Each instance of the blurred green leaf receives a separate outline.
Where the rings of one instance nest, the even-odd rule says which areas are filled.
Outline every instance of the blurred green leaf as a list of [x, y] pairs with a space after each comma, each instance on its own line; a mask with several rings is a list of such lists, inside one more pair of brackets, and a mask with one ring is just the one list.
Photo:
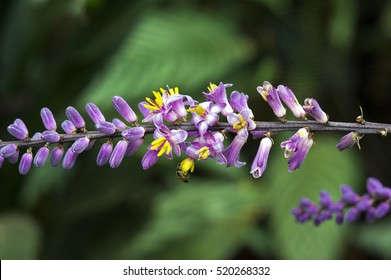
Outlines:
[[378, 254], [385, 259], [391, 259], [391, 238], [390, 234], [391, 230], [391, 224], [389, 221], [388, 223], [384, 221], [385, 222], [378, 222], [375, 224], [368, 224], [363, 227], [359, 228], [354, 227], [354, 234], [356, 238], [354, 240], [358, 246], [362, 247], [366, 251]]
[[15, 213], [3, 213], [0, 217], [0, 259], [36, 259], [39, 254], [41, 233], [39, 227], [33, 219], [23, 214]]
[[279, 257], [285, 259], [339, 259], [346, 232], [346, 226], [337, 226], [334, 221], [327, 221], [317, 228], [311, 223], [302, 224], [296, 223], [294, 217], [290, 214], [291, 210], [297, 206], [301, 197], [307, 197], [317, 202], [320, 190], [325, 189], [336, 199], [340, 198], [339, 188], [340, 184], [349, 184], [354, 187], [360, 182], [360, 168], [354, 155], [353, 151], [340, 152], [335, 148], [336, 138], [317, 136], [315, 140], [316, 144], [311, 149], [301, 168], [291, 173], [287, 172], [287, 160], [281, 155], [277, 158], [273, 158], [269, 167], [276, 175], [271, 178], [270, 186], [272, 206], [272, 216], [271, 220], [275, 235], [275, 249]]

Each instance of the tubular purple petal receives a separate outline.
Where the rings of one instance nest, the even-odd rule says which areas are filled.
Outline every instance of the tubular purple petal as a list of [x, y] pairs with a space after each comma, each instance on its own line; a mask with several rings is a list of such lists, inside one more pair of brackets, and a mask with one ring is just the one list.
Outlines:
[[34, 133], [34, 134], [31, 139], [32, 141], [37, 140], [41, 140], [42, 138], [42, 133], [38, 132]]
[[91, 103], [87, 103], [86, 108], [86, 110], [88, 114], [94, 123], [96, 123], [105, 122], [106, 120], [104, 116], [101, 112], [99, 108], [93, 103], [89, 102]]
[[271, 139], [267, 137], [266, 137], [261, 140], [258, 151], [256, 155], [252, 164], [250, 173], [252, 174], [254, 178], [258, 178], [262, 176], [266, 169], [269, 153], [273, 143]]
[[226, 88], [228, 88], [232, 86], [232, 84], [223, 84], [221, 81], [218, 86], [215, 85], [211, 83], [209, 89], [209, 93], [203, 93], [207, 101], [208, 100], [213, 101], [217, 103], [218, 104], [223, 104], [225, 105], [223, 109], [221, 111], [222, 115], [226, 116], [232, 113], [233, 113], [233, 109], [230, 104], [227, 97]]
[[145, 133], [145, 128], [140, 126], [138, 127], [131, 127], [124, 130], [121, 134], [126, 140], [130, 141], [134, 141], [144, 137]]
[[134, 122], [137, 120], [137, 116], [128, 104], [122, 97], [118, 96], [114, 96], [112, 100], [113, 105], [114, 107], [121, 116], [128, 122]]
[[350, 148], [356, 144], [358, 144], [360, 139], [364, 136], [354, 132], [350, 132], [342, 137], [340, 141], [336, 146], [338, 149], [339, 150], [341, 151], [345, 149]]
[[111, 155], [109, 160], [109, 164], [111, 168], [117, 168], [121, 163], [127, 150], [128, 142], [127, 140], [120, 140], [116, 145]]
[[103, 166], [108, 163], [111, 154], [113, 150], [113, 145], [111, 142], [107, 142], [102, 145], [98, 154], [96, 162], [98, 166]]
[[302, 119], [305, 119], [306, 114], [303, 108], [299, 103], [296, 97], [292, 91], [288, 87], [281, 85], [280, 84], [277, 88], [277, 92], [280, 98], [290, 110], [291, 110], [295, 117]]
[[157, 163], [158, 157], [157, 155], [159, 151], [157, 150], [148, 150], [142, 159], [141, 163], [144, 170], [146, 170], [153, 166], [153, 165]]
[[144, 138], [141, 138], [134, 141], [130, 141], [128, 144], [128, 146], [125, 154], [126, 156], [130, 156], [134, 154], [143, 143], [144, 142]]
[[4, 158], [8, 158], [14, 155], [18, 150], [16, 145], [14, 144], [9, 144], [0, 149], [0, 156]]
[[77, 139], [72, 145], [70, 149], [71, 149], [73, 153], [78, 154], [82, 153], [85, 149], [86, 150], [90, 142], [90, 139], [87, 137], [84, 137]]
[[85, 122], [82, 116], [81, 115], [74, 107], [70, 106], [66, 109], [66, 115], [68, 119], [72, 122], [75, 127], [80, 129], [84, 127], [85, 127]]
[[31, 167], [33, 158], [32, 153], [29, 151], [28, 151], [22, 155], [21, 160], [19, 166], [19, 173], [22, 175], [27, 175]]
[[42, 140], [43, 140], [49, 143], [56, 143], [60, 141], [60, 136], [57, 132], [53, 131], [51, 131], [47, 130], [42, 133]]
[[[239, 168], [246, 164], [245, 162], [240, 162], [239, 160], [240, 152], [246, 141], [247, 140], [238, 135], [236, 135], [233, 140], [230, 144], [223, 152], [223, 154], [226, 160], [227, 167], [229, 167], [233, 165], [235, 165], [235, 167]], [[222, 164], [223, 163], [218, 161], [218, 163]]]
[[366, 185], [368, 193], [372, 195], [372, 196], [376, 196], [377, 192], [383, 188], [384, 188], [384, 186], [381, 182], [381, 181], [376, 178], [372, 177], [369, 177], [367, 180], [367, 185]]
[[305, 112], [315, 119], [317, 121], [321, 123], [326, 123], [328, 122], [328, 118], [327, 114], [323, 111], [317, 101], [313, 98], [309, 98], [305, 99], [303, 108]]
[[39, 149], [34, 158], [33, 164], [38, 168], [44, 166], [44, 164], [45, 164], [49, 154], [49, 148], [45, 146]]
[[71, 169], [74, 165], [78, 156], [78, 154], [74, 153], [70, 147], [66, 152], [62, 163], [62, 167], [65, 169]]
[[375, 217], [379, 219], [384, 217], [389, 211], [390, 209], [390, 202], [381, 202], [378, 207], [375, 208]]
[[58, 166], [60, 163], [64, 154], [64, 150], [62, 146], [63, 145], [59, 145], [59, 146], [54, 147], [52, 151], [50, 162], [50, 164], [54, 167]]
[[265, 81], [262, 87], [260, 86], [257, 87], [257, 91], [260, 93], [263, 98], [269, 105], [272, 109], [274, 113], [280, 120], [285, 121], [286, 110], [282, 104], [279, 96], [276, 89], [268, 82]]
[[23, 140], [27, 138], [28, 136], [28, 131], [25, 130], [21, 127], [15, 124], [12, 124], [7, 127], [7, 130], [11, 135], [20, 140]]
[[55, 130], [57, 129], [57, 125], [54, 117], [52, 113], [48, 108], [45, 107], [41, 109], [40, 114], [44, 125], [47, 130]]
[[67, 134], [71, 134], [76, 133], [77, 129], [73, 122], [69, 120], [66, 120], [62, 122], [61, 126], [65, 133]]
[[100, 122], [95, 124], [96, 129], [99, 131], [108, 135], [114, 134], [116, 131], [116, 127], [113, 123], [105, 121], [104, 122]]
[[114, 118], [112, 121], [112, 122], [118, 130], [122, 130], [127, 128], [127, 126], [124, 122], [117, 118]]
[[173, 145], [177, 145], [185, 141], [187, 137], [188, 134], [187, 131], [178, 129], [180, 130], [171, 130], [171, 136], [170, 134], [169, 138]]

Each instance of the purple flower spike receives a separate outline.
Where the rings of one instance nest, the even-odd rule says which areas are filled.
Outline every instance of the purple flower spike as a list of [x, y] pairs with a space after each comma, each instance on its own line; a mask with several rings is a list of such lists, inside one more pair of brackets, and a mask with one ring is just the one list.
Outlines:
[[14, 144], [9, 144], [0, 149], [0, 156], [4, 158], [8, 158], [14, 155], [18, 150], [16, 145]]
[[307, 118], [305, 116], [306, 114], [303, 108], [299, 103], [296, 97], [292, 91], [288, 87], [281, 85], [277, 86], [277, 91], [280, 98], [285, 104], [292, 112], [296, 118], [305, 119]]
[[73, 153], [78, 154], [82, 153], [85, 149], [86, 150], [90, 142], [90, 139], [87, 137], [83, 137], [81, 138], [80, 138], [73, 143], [70, 149], [71, 149]]
[[41, 109], [40, 114], [44, 125], [47, 130], [53, 130], [53, 131], [57, 129], [57, 125], [54, 117], [52, 113], [47, 107]]
[[64, 169], [71, 169], [74, 165], [76, 161], [78, 154], [73, 152], [71, 148], [69, 148], [66, 152], [63, 160], [62, 165]]
[[137, 120], [137, 116], [128, 104], [122, 97], [118, 96], [114, 96], [112, 100], [113, 105], [117, 111], [126, 121], [131, 123], [136, 121]]
[[21, 160], [19, 166], [19, 173], [22, 175], [27, 175], [31, 167], [33, 158], [31, 151], [28, 151], [22, 155]]
[[34, 158], [34, 160], [33, 162], [35, 166], [39, 168], [40, 167], [44, 166], [45, 163], [48, 157], [49, 153], [49, 148], [45, 146], [39, 149]]
[[109, 164], [111, 168], [117, 168], [121, 163], [125, 155], [127, 149], [128, 143], [128, 141], [126, 140], [120, 140], [116, 145], [111, 155], [109, 160]]
[[75, 127], [80, 129], [84, 127], [85, 127], [85, 122], [81, 115], [80, 114], [74, 107], [70, 106], [66, 109], [66, 115], [69, 120], [73, 123]]
[[60, 138], [60, 136], [57, 132], [53, 131], [51, 131], [47, 130], [42, 133], [42, 140], [43, 140], [49, 143], [55, 143], [59, 142]]
[[102, 145], [98, 154], [96, 162], [98, 166], [103, 166], [108, 163], [111, 154], [113, 150], [113, 145], [111, 142], [107, 142]]
[[250, 173], [252, 174], [254, 178], [259, 178], [264, 172], [266, 170], [267, 162], [270, 150], [272, 146], [272, 141], [270, 138], [266, 137], [261, 140], [258, 151], [256, 155], [252, 164]]
[[76, 133], [77, 129], [73, 122], [69, 120], [66, 120], [62, 122], [61, 126], [65, 133], [67, 134], [71, 134]]
[[146, 170], [153, 166], [157, 162], [158, 158], [158, 150], [148, 150], [142, 159], [141, 163], [144, 170]]
[[364, 136], [355, 132], [350, 132], [342, 137], [340, 141], [336, 146], [338, 149], [339, 150], [341, 151], [345, 149], [350, 148], [356, 144], [360, 147], [359, 144], [359, 140]]
[[306, 99], [305, 99], [303, 108], [305, 112], [309, 114], [311, 116], [318, 122], [322, 123], [326, 123], [328, 122], [328, 118], [327, 114], [323, 111], [317, 101], [313, 98], [308, 98]]
[[128, 127], [124, 122], [117, 118], [114, 118], [112, 121], [112, 122], [118, 130], [123, 130], [127, 128]]
[[265, 81], [262, 87], [260, 86], [257, 87], [257, 91], [260, 93], [263, 98], [269, 105], [272, 109], [274, 113], [281, 121], [285, 122], [286, 120], [285, 121], [286, 110], [282, 104], [279, 96], [276, 89], [272, 86], [269, 82]]
[[58, 166], [60, 163], [64, 154], [64, 150], [62, 146], [60, 145], [58, 146], [56, 146], [52, 151], [50, 162], [50, 164], [54, 167]]
[[143, 143], [144, 142], [144, 138], [141, 138], [134, 141], [129, 142], [128, 145], [125, 155], [128, 156], [130, 156], [134, 154]]
[[145, 133], [145, 128], [143, 127], [130, 127], [132, 128], [128, 128], [121, 133], [121, 134], [126, 140], [130, 141], [134, 141], [139, 139], [143, 137], [144, 137]]
[[24, 140], [24, 139], [28, 138], [28, 132], [27, 128], [21, 119], [16, 119], [13, 124], [9, 125], [7, 129], [10, 134], [16, 138], [20, 140]]
[[95, 123], [105, 122], [106, 120], [104, 116], [101, 112], [99, 108], [93, 103], [92, 104], [91, 102], [86, 105], [86, 110], [88, 114], [94, 123], [97, 124]]
[[114, 134], [116, 131], [116, 127], [113, 123], [105, 121], [104, 122], [100, 122], [95, 124], [96, 129], [101, 132], [108, 135]]

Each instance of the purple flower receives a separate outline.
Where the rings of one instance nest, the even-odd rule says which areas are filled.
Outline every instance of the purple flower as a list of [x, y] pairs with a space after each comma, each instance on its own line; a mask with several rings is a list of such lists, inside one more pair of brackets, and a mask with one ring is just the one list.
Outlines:
[[114, 118], [112, 121], [112, 122], [118, 130], [122, 130], [127, 128], [127, 125], [122, 121], [117, 118]]
[[44, 125], [47, 130], [53, 130], [53, 131], [57, 129], [57, 125], [54, 117], [52, 113], [47, 107], [41, 109], [40, 114]]
[[223, 140], [224, 142], [224, 136], [219, 132], [212, 132], [208, 131], [202, 136], [195, 138], [190, 145], [186, 147], [186, 154], [190, 157], [194, 159], [201, 160], [205, 160], [210, 157], [218, 159], [221, 163], [226, 163], [226, 159], [222, 153], [224, 149]]
[[[230, 144], [223, 152], [223, 154], [226, 160], [226, 163], [227, 167], [229, 167], [233, 165], [235, 165], [235, 167], [239, 168], [246, 164], [245, 162], [240, 162], [239, 160], [240, 152], [246, 141], [247, 140], [240, 135], [238, 133], [234, 138], [232, 142]], [[220, 164], [224, 164], [225, 162], [219, 161], [217, 162]]]
[[296, 169], [300, 167], [313, 143], [313, 141], [309, 133], [306, 128], [301, 128], [288, 140], [281, 143], [281, 148], [285, 150], [284, 157], [289, 158], [288, 163], [288, 167], [289, 173]]
[[19, 173], [22, 175], [26, 175], [29, 171], [30, 170], [33, 158], [31, 151], [31, 149], [30, 148], [27, 152], [22, 155], [21, 160], [19, 166]]
[[59, 145], [55, 147], [54, 147], [52, 151], [50, 162], [50, 164], [54, 167], [58, 166], [60, 163], [64, 154], [64, 150], [62, 146], [63, 145]]
[[81, 115], [80, 114], [74, 107], [70, 106], [66, 109], [66, 115], [68, 119], [72, 122], [75, 127], [81, 129], [85, 127], [85, 122]]
[[209, 127], [210, 126], [212, 126], [216, 124], [219, 118], [219, 114], [221, 110], [224, 106], [224, 104], [213, 104], [213, 102], [209, 101], [208, 102], [204, 102], [197, 105], [189, 109], [188, 108], [188, 112], [191, 112], [193, 116], [192, 121], [195, 125], [199, 131], [201, 135], [205, 134]]
[[305, 112], [311, 116], [318, 122], [322, 123], [326, 123], [328, 122], [328, 118], [327, 114], [323, 111], [317, 101], [313, 98], [309, 98], [305, 99], [303, 108]]
[[116, 145], [112, 153], [111, 154], [109, 161], [109, 164], [111, 168], [117, 168], [121, 163], [125, 155], [127, 148], [128, 144], [127, 140], [120, 140]]
[[61, 126], [65, 133], [67, 134], [71, 134], [76, 133], [77, 129], [72, 121], [68, 120], [66, 120], [62, 122]]
[[326, 191], [321, 191], [320, 196], [320, 201], [319, 199], [320, 206], [324, 208], [328, 208], [332, 207], [333, 204], [331, 195]]
[[292, 91], [288, 87], [281, 85], [277, 86], [277, 91], [280, 98], [290, 110], [291, 110], [295, 117], [305, 120], [306, 118], [305, 116], [306, 114], [303, 108], [299, 103], [296, 97]]
[[168, 91], [170, 95], [167, 100], [167, 104], [171, 107], [173, 112], [176, 114], [177, 118], [186, 121], [187, 111], [185, 107], [185, 103], [184, 100], [186, 97], [187, 101], [187, 105], [193, 105], [194, 101], [191, 97], [187, 95], [183, 95], [179, 94], [179, 90], [178, 87], [172, 88], [167, 87]]
[[144, 156], [143, 157], [141, 162], [142, 166], [143, 169], [146, 170], [153, 166], [157, 162], [158, 158], [158, 150], [148, 150]]
[[62, 165], [64, 169], [71, 169], [74, 165], [76, 161], [78, 154], [73, 152], [71, 147], [66, 152], [63, 160]]
[[95, 122], [95, 126], [97, 130], [105, 134], [110, 135], [115, 133], [116, 131], [116, 127], [113, 123], [105, 121], [102, 122], [96, 123]]
[[379, 219], [384, 217], [389, 211], [390, 209], [390, 202], [385, 202], [387, 201], [380, 203], [378, 207], [375, 210], [375, 217]]
[[105, 142], [101, 147], [97, 157], [96, 162], [98, 166], [103, 166], [108, 163], [111, 154], [113, 150], [113, 144], [110, 142]]
[[268, 137], [266, 137], [261, 140], [258, 151], [256, 155], [252, 164], [250, 173], [252, 174], [254, 178], [258, 178], [262, 176], [266, 169], [269, 153], [272, 146], [272, 140]]
[[60, 136], [57, 132], [49, 130], [43, 132], [41, 137], [42, 139], [43, 140], [49, 143], [56, 143], [60, 141]]
[[152, 150], [157, 150], [159, 151], [157, 155], [159, 157], [164, 154], [170, 159], [172, 158], [172, 149], [179, 157], [181, 153], [180, 145], [179, 144], [185, 141], [187, 137], [187, 131], [183, 130], [171, 130], [167, 127], [163, 125], [161, 128], [156, 129], [153, 136], [155, 140], [151, 144], [149, 148]]
[[248, 111], [243, 111], [242, 114], [230, 113], [227, 117], [228, 122], [233, 126], [230, 129], [230, 131], [236, 133], [242, 137], [242, 138], [247, 139], [248, 137], [248, 130], [252, 130], [256, 128], [256, 125], [252, 118], [252, 112]]
[[128, 144], [128, 146], [125, 154], [126, 156], [130, 156], [134, 154], [143, 143], [144, 142], [144, 138], [141, 138], [133, 141], [129, 141]]
[[132, 123], [136, 121], [137, 120], [137, 116], [128, 104], [122, 97], [118, 96], [114, 96], [112, 100], [113, 105], [114, 107], [121, 116], [128, 122]]
[[9, 158], [15, 154], [17, 153], [18, 149], [16, 145], [14, 144], [9, 144], [0, 149], [0, 156], [4, 158]]
[[33, 162], [36, 167], [42, 167], [45, 163], [48, 157], [49, 153], [49, 148], [45, 146], [44, 146], [39, 149], [34, 158], [34, 160]]
[[90, 142], [90, 141], [89, 137], [84, 137], [77, 139], [72, 145], [70, 149], [73, 153], [78, 154], [82, 153], [85, 149], [86, 150]]
[[272, 109], [275, 115], [283, 122], [287, 121], [285, 120], [286, 110], [282, 104], [279, 96], [276, 89], [272, 86], [269, 82], [265, 81], [262, 87], [260, 86], [257, 87], [257, 91], [260, 93], [263, 98], [269, 105]]
[[121, 134], [126, 140], [130, 141], [134, 141], [144, 137], [145, 133], [145, 128], [140, 126], [138, 127], [131, 127], [124, 130]]
[[10, 163], [12, 164], [16, 164], [18, 162], [19, 158], [19, 150], [17, 150], [17, 151], [7, 158]]
[[356, 144], [360, 147], [359, 144], [359, 140], [364, 136], [355, 132], [350, 132], [342, 137], [340, 141], [336, 146], [338, 149], [339, 150], [341, 151], [345, 149], [350, 148]]
[[92, 120], [95, 124], [98, 123], [106, 121], [105, 117], [104, 116], [100, 110], [95, 104], [90, 102], [91, 103], [87, 103], [86, 108], [86, 110], [88, 114]]
[[24, 123], [21, 119], [16, 119], [13, 124], [9, 125], [7, 129], [10, 134], [16, 138], [20, 140], [24, 140], [28, 138], [28, 132], [27, 128]]
[[342, 201], [347, 204], [355, 204], [360, 201], [360, 196], [353, 191], [353, 190], [350, 186], [346, 185], [342, 185], [341, 188], [342, 197]]
[[213, 101], [218, 104], [222, 104], [224, 105], [221, 111], [222, 115], [226, 116], [232, 113], [233, 113], [233, 109], [227, 97], [226, 88], [228, 88], [232, 86], [232, 84], [223, 84], [221, 81], [218, 87], [214, 84], [210, 83], [210, 86], [208, 87], [209, 93], [203, 93], [206, 99], [206, 100]]

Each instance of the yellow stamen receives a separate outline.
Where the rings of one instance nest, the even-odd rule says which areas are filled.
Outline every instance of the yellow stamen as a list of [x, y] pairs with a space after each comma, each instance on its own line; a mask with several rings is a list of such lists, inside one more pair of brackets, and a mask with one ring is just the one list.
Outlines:
[[158, 155], [159, 157], [165, 153], [168, 155], [171, 151], [171, 145], [167, 139], [163, 137], [160, 137], [152, 142], [151, 145], [151, 150], [156, 150], [160, 148]]
[[200, 159], [204, 160], [208, 158], [210, 154], [210, 151], [208, 147], [203, 147], [201, 148], [194, 153], [197, 154], [198, 154], [198, 158], [200, 161]]
[[190, 172], [188, 171], [193, 172], [194, 170], [195, 165], [194, 163], [194, 159], [192, 158], [188, 158], [184, 159], [180, 164], [180, 167], [183, 172]]
[[198, 105], [194, 107], [187, 110], [187, 112], [194, 112], [200, 116], [204, 116], [206, 114], [206, 110], [200, 105]]
[[247, 122], [246, 121], [241, 114], [238, 114], [239, 120], [238, 122], [233, 125], [233, 127], [235, 130], [239, 130], [247, 126]]
[[151, 100], [153, 99], [147, 97], [146, 100], [149, 104], [144, 104], [144, 107], [152, 111], [157, 111], [161, 109], [163, 105], [163, 100], [162, 96], [159, 92], [153, 91], [153, 94], [155, 98], [155, 100]]
[[209, 85], [208, 89], [210, 93], [213, 89], [217, 88], [217, 85], [216, 85], [212, 83], [210, 83], [210, 87]]

